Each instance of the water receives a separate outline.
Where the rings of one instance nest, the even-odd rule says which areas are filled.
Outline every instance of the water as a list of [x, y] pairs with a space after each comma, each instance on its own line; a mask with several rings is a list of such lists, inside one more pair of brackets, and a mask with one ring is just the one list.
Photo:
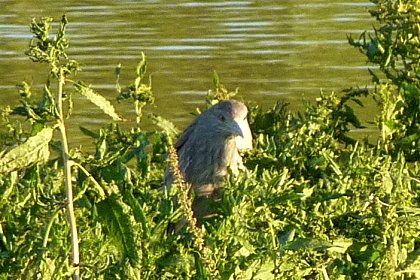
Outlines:
[[[347, 43], [347, 34], [357, 37], [362, 31], [371, 29], [373, 22], [367, 11], [371, 6], [367, 1], [317, 0], [308, 2], [298, 1], [114, 1], [107, 0], [97, 1], [23, 1], [1, 0], [2, 10], [0, 17], [0, 101], [2, 105], [17, 103], [16, 83], [25, 80], [33, 85], [34, 90], [39, 90], [46, 77], [46, 68], [32, 63], [23, 54], [31, 37], [29, 23], [33, 17], [52, 16], [57, 22], [64, 12], [70, 21], [67, 33], [70, 40], [70, 56], [81, 63], [83, 71], [76, 77], [85, 81], [115, 104], [121, 115], [130, 120], [134, 119], [132, 106], [128, 103], [117, 104], [116, 99], [114, 69], [120, 62], [123, 66], [122, 83], [130, 83], [142, 50], [148, 58], [148, 73], [152, 75], [153, 89], [156, 99], [155, 105], [147, 110], [157, 113], [171, 120], [182, 129], [193, 119], [190, 113], [198, 106], [203, 107], [205, 94], [212, 86], [213, 71], [217, 70], [223, 83], [230, 89], [239, 88], [240, 98], [269, 109], [278, 99], [289, 102], [293, 110], [301, 109], [303, 99], [314, 100], [321, 91], [340, 91], [345, 88], [369, 84], [370, 79], [368, 75], [365, 57]], [[78, 132], [78, 126], [97, 128], [111, 121], [84, 98], [75, 98], [75, 112], [70, 122], [71, 139], [82, 144], [86, 139]]]

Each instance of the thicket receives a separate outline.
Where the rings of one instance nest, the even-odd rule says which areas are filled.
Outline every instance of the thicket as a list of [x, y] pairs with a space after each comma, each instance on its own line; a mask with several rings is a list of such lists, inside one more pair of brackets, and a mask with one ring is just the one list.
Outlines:
[[[420, 3], [416, 1], [397, 1], [383, 0], [377, 2], [372, 14], [379, 20], [373, 32], [365, 33], [358, 39], [349, 38], [350, 43], [359, 48], [376, 67], [371, 71], [374, 89], [351, 89], [339, 94], [321, 94], [314, 104], [307, 103], [304, 112], [292, 114], [282, 102], [266, 112], [256, 107], [251, 108], [250, 121], [255, 149], [243, 156], [247, 170], [238, 176], [229, 176], [224, 184], [222, 199], [213, 205], [216, 216], [207, 220], [201, 228], [186, 227], [176, 234], [168, 231], [168, 224], [180, 220], [188, 208], [189, 193], [182, 193], [182, 183], [170, 193], [164, 193], [161, 187], [171, 145], [178, 132], [170, 122], [158, 116], [152, 116], [158, 130], [145, 132], [138, 126], [126, 131], [115, 123], [96, 131], [81, 129], [96, 142], [96, 151], [91, 153], [67, 145], [66, 122], [73, 110], [72, 96], [80, 94], [99, 107], [117, 123], [120, 118], [111, 104], [84, 82], [74, 80], [79, 67], [77, 62], [67, 56], [68, 41], [65, 35], [67, 20], [64, 16], [54, 36], [50, 34], [52, 18], [34, 19], [30, 26], [34, 36], [27, 53], [33, 62], [48, 64], [49, 70], [42, 92], [33, 95], [29, 85], [23, 81], [18, 87], [22, 105], [15, 108], [2, 108], [2, 122], [9, 132], [1, 139], [0, 168], [0, 279], [160, 279], [420, 279], [420, 226], [419, 107], [420, 103], [419, 64]], [[142, 55], [132, 84], [125, 87], [118, 83], [122, 71], [117, 67], [117, 93], [121, 102], [133, 102], [139, 125], [144, 107], [153, 102], [152, 85], [144, 82], [147, 67], [146, 58]], [[377, 125], [381, 135], [374, 144], [353, 139], [350, 130], [362, 127], [351, 106], [362, 106], [359, 96], [371, 96], [377, 101], [378, 109]], [[215, 89], [209, 92], [208, 105], [236, 94], [227, 90], [215, 74]], [[173, 196], [182, 197], [180, 208], [174, 201]], [[172, 151], [171, 164], [177, 166]], [[16, 114], [26, 119], [16, 119]]]

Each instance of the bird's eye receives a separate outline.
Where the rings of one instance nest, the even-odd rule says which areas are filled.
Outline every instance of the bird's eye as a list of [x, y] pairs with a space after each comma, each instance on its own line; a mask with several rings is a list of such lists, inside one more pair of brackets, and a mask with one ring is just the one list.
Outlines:
[[220, 115], [219, 118], [223, 123], [224, 121], [225, 123], [226, 119], [224, 115]]

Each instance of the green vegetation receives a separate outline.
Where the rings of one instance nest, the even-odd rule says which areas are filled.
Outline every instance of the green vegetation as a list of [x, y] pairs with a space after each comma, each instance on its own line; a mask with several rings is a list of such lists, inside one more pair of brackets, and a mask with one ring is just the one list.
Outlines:
[[378, 119], [385, 149], [393, 149], [395, 154], [403, 150], [406, 157], [415, 160], [420, 158], [420, 151], [419, 147], [420, 141], [419, 127], [420, 119], [420, 58], [420, 13], [419, 8], [420, 4], [419, 0], [391, 1], [382, 1], [377, 1], [377, 8], [371, 12], [380, 24], [372, 34], [363, 33], [358, 42], [350, 38], [350, 44], [356, 46], [367, 56], [368, 60], [378, 66], [378, 71], [370, 70], [376, 88], [374, 95], [381, 110]]
[[[120, 68], [116, 70], [118, 100], [131, 100], [135, 107], [137, 127], [124, 131], [117, 123], [93, 132], [83, 127], [82, 132], [96, 142], [96, 151], [92, 155], [83, 150], [68, 147], [65, 122], [73, 112], [72, 96], [79, 93], [100, 108], [116, 122], [121, 119], [110, 103], [83, 82], [73, 80], [79, 68], [78, 63], [67, 56], [68, 42], [65, 35], [67, 20], [64, 16], [54, 37], [50, 35], [52, 19], [43, 18], [30, 24], [34, 36], [27, 54], [34, 62], [47, 64], [49, 68], [42, 94], [32, 94], [30, 86], [24, 82], [18, 86], [22, 106], [2, 109], [2, 122], [9, 132], [0, 141], [0, 279], [150, 279], [420, 279], [420, 168], [419, 163], [420, 45], [420, 2], [415, 0], [394, 1], [380, 0], [372, 13], [379, 21], [373, 33], [364, 33], [357, 41], [349, 37], [350, 43], [359, 48], [377, 68], [372, 74], [374, 89], [350, 89], [341, 94], [321, 94], [314, 104], [306, 104], [306, 111], [296, 114], [289, 112], [286, 105], [279, 103], [271, 110], [263, 111], [257, 107], [251, 108], [250, 120], [255, 149], [244, 156], [247, 171], [236, 177], [232, 175], [227, 178], [221, 201], [214, 204], [215, 217], [207, 220], [202, 228], [186, 227], [176, 234], [168, 231], [168, 225], [181, 219], [191, 206], [182, 177], [171, 193], [164, 193], [161, 187], [169, 153], [171, 168], [176, 169], [176, 157], [169, 151], [178, 131], [171, 123], [158, 116], [152, 117], [160, 131], [148, 132], [140, 128], [144, 107], [153, 102], [151, 82], [143, 83], [147, 65], [144, 53], [136, 69], [133, 83], [125, 88], [119, 84]], [[379, 107], [377, 121], [380, 136], [375, 144], [354, 140], [349, 129], [362, 127], [351, 106], [361, 106], [360, 96], [373, 96]], [[236, 95], [225, 88], [215, 73], [215, 90], [209, 92], [208, 104]], [[178, 196], [182, 207], [175, 204], [173, 196]], [[14, 116], [25, 116], [25, 121]]]

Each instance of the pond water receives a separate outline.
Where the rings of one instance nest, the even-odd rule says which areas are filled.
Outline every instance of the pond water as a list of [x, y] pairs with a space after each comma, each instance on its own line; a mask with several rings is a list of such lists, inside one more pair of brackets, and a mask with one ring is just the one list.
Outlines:
[[[292, 110], [302, 109], [302, 100], [314, 100], [320, 92], [339, 91], [347, 87], [364, 86], [370, 82], [365, 57], [347, 43], [347, 35], [358, 37], [361, 32], [371, 29], [373, 21], [368, 12], [372, 5], [366, 0], [265, 1], [152, 1], [113, 1], [109, 0], [93, 1], [30, 1], [2, 0], [2, 12], [0, 16], [0, 101], [2, 105], [17, 103], [18, 97], [15, 85], [23, 79], [32, 84], [34, 90], [39, 90], [46, 77], [46, 68], [32, 63], [24, 54], [30, 39], [29, 24], [32, 18], [46, 16], [54, 17], [57, 22], [65, 12], [69, 20], [67, 33], [70, 40], [70, 57], [79, 61], [84, 71], [77, 75], [113, 102], [123, 117], [134, 120], [134, 113], [130, 102], [117, 104], [116, 99], [114, 68], [121, 62], [123, 69], [123, 82], [129, 83], [143, 51], [148, 58], [148, 73], [152, 75], [153, 90], [156, 98], [155, 106], [147, 109], [172, 120], [179, 128], [184, 128], [192, 118], [191, 113], [197, 107], [203, 107], [206, 93], [212, 86], [213, 70], [218, 71], [222, 82], [230, 89], [239, 88], [239, 98], [269, 108], [279, 100], [289, 102]], [[86, 100], [76, 98], [74, 114], [70, 121], [72, 140], [78, 143], [85, 141], [78, 130], [79, 125], [95, 129], [111, 121]]]

